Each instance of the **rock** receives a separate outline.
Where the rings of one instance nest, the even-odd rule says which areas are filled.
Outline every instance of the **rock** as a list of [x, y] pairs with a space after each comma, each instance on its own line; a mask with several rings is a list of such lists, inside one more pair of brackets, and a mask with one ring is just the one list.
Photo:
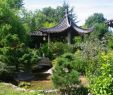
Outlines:
[[16, 78], [14, 79], [17, 81], [28, 81], [34, 79], [34, 75], [31, 73], [25, 72], [22, 72], [18, 73]]

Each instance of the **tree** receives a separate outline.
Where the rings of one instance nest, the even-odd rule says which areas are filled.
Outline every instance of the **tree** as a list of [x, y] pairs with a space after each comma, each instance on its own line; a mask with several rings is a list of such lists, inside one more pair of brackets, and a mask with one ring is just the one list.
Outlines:
[[[17, 9], [17, 10], [21, 8], [23, 4], [23, 0], [4, 0], [6, 3], [7, 1], [7, 3], [11, 9]], [[0, 1], [1, 2], [3, 2], [3, 0]]]
[[92, 36], [92, 39], [99, 38], [97, 39], [102, 40], [105, 36], [108, 31], [108, 27], [105, 23], [105, 19], [106, 20], [103, 15], [102, 13], [94, 13], [92, 16], [88, 17], [88, 18], [85, 23], [85, 26], [88, 27], [92, 27], [93, 26], [94, 27], [93, 31], [90, 36], [90, 39]]
[[41, 29], [42, 28], [47, 28], [52, 27], [58, 24], [60, 20], [64, 17], [65, 11], [65, 9], [67, 9], [69, 14], [70, 19], [71, 19], [75, 20], [73, 12], [73, 8], [70, 8], [68, 4], [65, 3], [61, 6], [59, 6], [55, 9], [50, 7], [46, 7], [41, 10], [37, 10], [34, 12], [29, 11], [31, 12], [29, 12], [24, 9], [22, 9], [22, 18], [21, 18], [25, 27], [27, 28], [29, 32], [37, 31]]
[[17, 10], [17, 8], [16, 10], [14, 6], [14, 8], [9, 5], [15, 4], [13, 5], [17, 6], [15, 5], [18, 4], [20, 0], [19, 1], [15, 0], [16, 1], [14, 2], [13, 2], [14, 0], [5, 0], [3, 1], [1, 0], [0, 3], [1, 1], [0, 6], [0, 11], [1, 9], [0, 14], [0, 36], [1, 34], [0, 40], [1, 52], [0, 57], [0, 61], [4, 63], [5, 64], [7, 64], [7, 66], [16, 66], [17, 69], [18, 67], [18, 56], [20, 56], [17, 51], [18, 51], [18, 47], [23, 43], [24, 43], [26, 38], [26, 34], [24, 30], [24, 28], [21, 21], [20, 22], [20, 17], [18, 16], [16, 12]]
[[[21, 21], [20, 23], [20, 19], [14, 11], [10, 9], [10, 7], [8, 6], [8, 2], [6, 2], [7, 0], [6, 1], [2, 1], [2, 3], [0, 3], [1, 8], [0, 21], [0, 31], [1, 29], [0, 33], [1, 37], [0, 38], [0, 46], [11, 46], [15, 47], [18, 43], [19, 45], [19, 42], [24, 42], [25, 37], [24, 26], [23, 28]], [[7, 6], [5, 6], [6, 4]]]
[[91, 91], [93, 95], [112, 95], [113, 93], [112, 88], [113, 90], [113, 72], [112, 67], [113, 69], [113, 63], [112, 65], [113, 61], [113, 56], [112, 58], [113, 54], [113, 51], [109, 51], [108, 53], [103, 52], [103, 54], [102, 52], [99, 58], [98, 63], [100, 64], [96, 69], [95, 67], [95, 72], [88, 77], [89, 79], [89, 86]]
[[99, 23], [104, 23], [106, 19], [105, 18], [102, 13], [95, 13], [91, 16], [87, 18], [89, 19], [86, 19], [85, 26], [90, 27], [91, 27], [96, 24]]
[[[28, 11], [24, 8], [23, 8], [19, 11], [21, 11], [20, 14], [20, 20], [21, 20], [26, 32], [28, 33], [35, 30], [36, 26], [36, 24], [34, 20], [34, 13], [32, 11]], [[35, 28], [34, 29], [34, 27], [35, 27]]]

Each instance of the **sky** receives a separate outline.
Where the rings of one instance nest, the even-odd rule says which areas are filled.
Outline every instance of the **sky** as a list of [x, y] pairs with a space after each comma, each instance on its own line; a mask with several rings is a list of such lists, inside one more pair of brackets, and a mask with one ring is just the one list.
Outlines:
[[61, 5], [65, 2], [69, 4], [70, 6], [74, 8], [74, 13], [75, 13], [77, 17], [77, 21], [79, 21], [79, 23], [77, 24], [82, 25], [86, 22], [85, 21], [87, 18], [95, 13], [103, 13], [104, 17], [109, 20], [109, 19], [113, 19], [113, 0], [24, 0], [24, 5], [27, 10], [31, 10], [33, 11], [37, 9], [43, 9], [41, 8], [52, 6], [50, 7], [56, 8], [58, 6], [63, 6]]

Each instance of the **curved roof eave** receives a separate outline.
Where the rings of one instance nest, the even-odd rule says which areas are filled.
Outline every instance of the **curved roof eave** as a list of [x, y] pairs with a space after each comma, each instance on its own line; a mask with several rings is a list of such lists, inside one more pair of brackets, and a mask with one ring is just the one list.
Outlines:
[[47, 36], [47, 34], [45, 34], [39, 31], [33, 31], [35, 32], [31, 32], [30, 35], [31, 36]]
[[63, 19], [58, 25], [51, 28], [49, 28], [41, 29], [40, 31], [44, 33], [56, 33], [64, 31], [70, 27], [72, 25], [69, 24], [68, 17], [66, 15]]
[[80, 27], [79, 27], [74, 23], [73, 22], [72, 27], [80, 34], [86, 34], [92, 32], [94, 27], [92, 27], [88, 29], [84, 29]]

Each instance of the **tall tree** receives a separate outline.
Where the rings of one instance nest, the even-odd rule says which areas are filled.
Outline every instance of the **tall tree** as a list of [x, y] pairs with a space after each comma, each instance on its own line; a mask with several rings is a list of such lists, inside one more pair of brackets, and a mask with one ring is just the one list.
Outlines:
[[8, 64], [6, 65], [15, 65], [18, 69], [17, 63], [18, 63], [17, 59], [18, 61], [18, 55], [19, 55], [18, 51], [18, 47], [20, 47], [20, 44], [25, 42], [26, 34], [24, 31], [24, 28], [21, 21], [20, 20], [19, 16], [18, 16], [16, 11], [18, 10], [10, 6], [12, 3], [16, 6], [16, 5], [17, 4], [12, 2], [15, 0], [0, 0], [0, 37], [1, 35], [0, 40], [0, 61], [6, 63]]
[[106, 19], [105, 18], [103, 14], [101, 13], [95, 13], [91, 16], [89, 16], [85, 23], [86, 26], [89, 27], [90, 27], [96, 24], [97, 23], [104, 23]]
[[10, 3], [8, 3], [8, 0], [4, 0], [4, 2], [3, 0], [1, 4], [0, 2], [0, 7], [1, 11], [0, 12], [1, 12], [0, 17], [0, 36], [1, 34], [0, 41], [0, 45], [4, 46], [8, 45], [7, 46], [11, 45], [15, 45], [19, 42], [22, 42], [25, 38], [24, 39], [25, 35], [24, 29], [23, 27], [19, 17], [8, 5], [10, 5]]
[[106, 20], [103, 14], [101, 13], [94, 13], [92, 16], [88, 17], [88, 18], [85, 23], [86, 28], [87, 27], [91, 27], [94, 26], [94, 29], [92, 33], [91, 34], [91, 38], [92, 36], [94, 40], [94, 38], [102, 39], [107, 32], [108, 32], [108, 28], [105, 23], [105, 19]]
[[[23, 4], [23, 0], [4, 0], [9, 6], [10, 8], [15, 9], [20, 9], [21, 8]], [[0, 2], [3, 2], [3, 0], [0, 0]]]

